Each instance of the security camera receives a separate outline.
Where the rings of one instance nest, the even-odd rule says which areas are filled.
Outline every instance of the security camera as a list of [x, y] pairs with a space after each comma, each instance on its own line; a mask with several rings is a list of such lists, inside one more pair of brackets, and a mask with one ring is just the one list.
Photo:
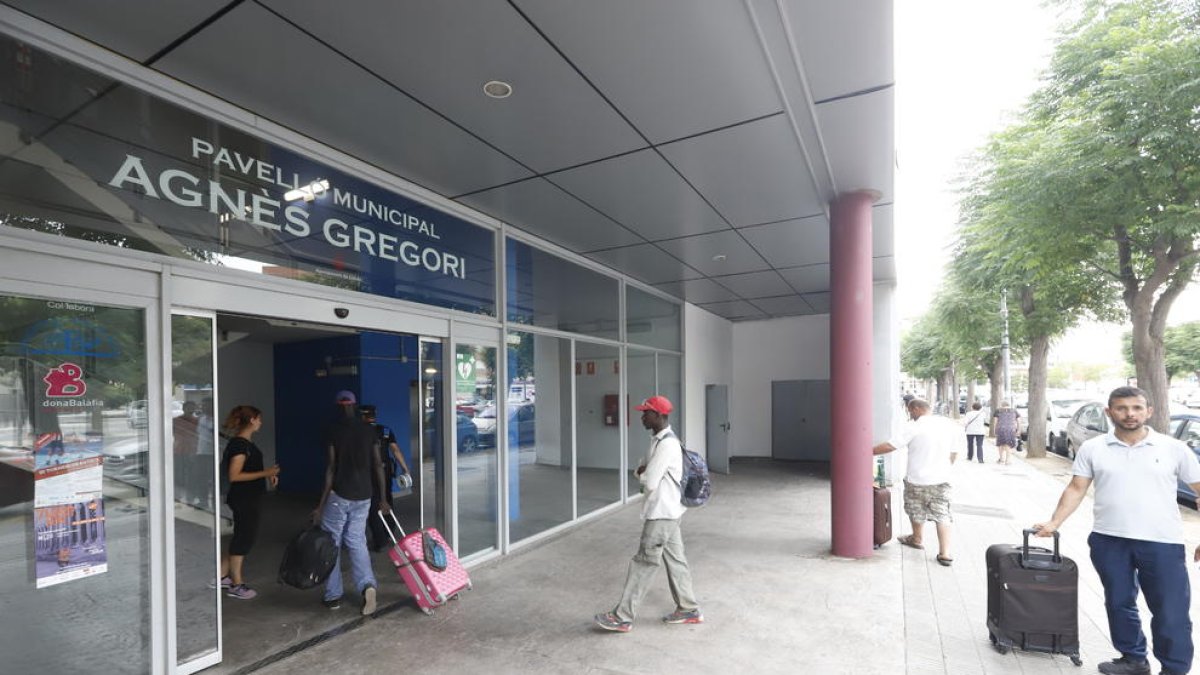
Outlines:
[[334, 308], [334, 312], [337, 317], [342, 319], [346, 318], [349, 314], [349, 309], [342, 307]]

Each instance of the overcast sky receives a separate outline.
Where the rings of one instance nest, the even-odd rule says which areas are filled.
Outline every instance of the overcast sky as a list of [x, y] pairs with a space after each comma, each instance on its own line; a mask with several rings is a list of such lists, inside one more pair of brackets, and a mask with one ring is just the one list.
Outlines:
[[[942, 278], [958, 216], [954, 183], [962, 168], [962, 161], [993, 132], [1012, 120], [1038, 85], [1038, 76], [1047, 66], [1053, 49], [1056, 15], [1039, 6], [1039, 0], [1007, 0], [1001, 3], [978, 0], [920, 0], [895, 3], [896, 144], [897, 156], [895, 221], [898, 281], [897, 312], [903, 327], [924, 313]], [[1120, 335], [1127, 327], [1083, 326], [1059, 340], [1054, 351], [1080, 361], [1109, 361], [1119, 357]], [[1200, 291], [1194, 287], [1174, 304], [1169, 323], [1200, 320]]]

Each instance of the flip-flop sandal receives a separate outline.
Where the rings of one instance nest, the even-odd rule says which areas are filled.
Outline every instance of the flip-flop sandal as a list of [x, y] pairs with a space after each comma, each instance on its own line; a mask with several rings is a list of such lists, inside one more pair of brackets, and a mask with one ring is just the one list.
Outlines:
[[953, 558], [944, 558], [939, 555], [936, 558], [937, 562], [943, 566], [947, 566], [947, 567], [951, 566], [953, 562]]
[[914, 542], [911, 535], [907, 535], [898, 538], [898, 540], [902, 545], [916, 549], [924, 550], [923, 544]]

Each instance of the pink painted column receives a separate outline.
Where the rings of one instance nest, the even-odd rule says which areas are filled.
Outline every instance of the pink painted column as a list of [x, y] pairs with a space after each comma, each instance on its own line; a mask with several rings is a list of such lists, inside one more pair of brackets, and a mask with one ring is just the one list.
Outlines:
[[832, 440], [832, 551], [834, 555], [861, 559], [873, 555], [872, 449], [875, 440], [872, 436], [872, 354], [873, 328], [872, 205], [879, 194], [865, 190], [841, 194], [831, 204], [830, 250], [831, 264], [831, 303], [830, 368]]

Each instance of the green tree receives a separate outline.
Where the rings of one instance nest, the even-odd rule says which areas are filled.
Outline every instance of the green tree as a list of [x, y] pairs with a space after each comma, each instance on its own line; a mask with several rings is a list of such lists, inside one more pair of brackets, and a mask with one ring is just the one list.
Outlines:
[[[1168, 328], [1164, 331], [1164, 366], [1168, 379], [1187, 374], [1200, 378], [1200, 322], [1191, 322]], [[1134, 365], [1132, 332], [1125, 332], [1122, 336], [1122, 351], [1126, 364]]]
[[[1043, 86], [1034, 96], [1027, 119], [1037, 130], [1038, 142], [1027, 156], [1028, 202], [1055, 230], [1045, 233], [1043, 245], [1052, 251], [1069, 243], [1087, 253], [1078, 259], [1118, 285], [1120, 298], [1132, 322], [1132, 354], [1138, 381], [1154, 401], [1167, 401], [1168, 382], [1164, 354], [1166, 321], [1174, 301], [1196, 275], [1200, 229], [1200, 135], [1197, 128], [1196, 103], [1200, 98], [1200, 81], [1196, 68], [1200, 45], [1200, 5], [1170, 0], [1087, 0], [1076, 4], [1079, 18], [1063, 32]], [[1150, 425], [1166, 429], [1168, 407], [1158, 405]]]
[[[955, 272], [962, 284], [999, 294], [994, 289], [1007, 289], [1010, 324], [1010, 342], [1028, 347], [1029, 434], [1031, 438], [1047, 438], [1046, 415], [1047, 360], [1051, 342], [1085, 315], [1108, 316], [1112, 297], [1094, 270], [1079, 262], [1092, 252], [1071, 238], [1058, 236], [1059, 220], [1038, 201], [1041, 182], [1046, 178], [1035, 175], [1042, 169], [1035, 161], [1044, 134], [1038, 125], [1024, 122], [995, 135], [977, 158], [962, 201], [962, 226], [956, 247]], [[1037, 457], [1044, 453], [1043, 446], [1030, 443], [1030, 454]], [[1020, 326], [1014, 338], [1012, 326]]]

